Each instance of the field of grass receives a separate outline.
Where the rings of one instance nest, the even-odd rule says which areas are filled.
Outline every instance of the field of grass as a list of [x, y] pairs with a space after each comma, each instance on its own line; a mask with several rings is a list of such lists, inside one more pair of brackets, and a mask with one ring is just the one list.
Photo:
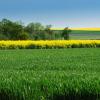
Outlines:
[[30, 50], [32, 49], [26, 50], [0, 50], [0, 100], [100, 100], [100, 49], [98, 48], [80, 48], [82, 49], [77, 48], [73, 49], [69, 48], [70, 49], [38, 49]]
[[69, 33], [70, 39], [74, 40], [72, 39], [77, 39], [75, 40], [80, 39], [84, 39], [82, 40], [87, 39], [85, 40], [90, 39], [100, 39], [100, 31], [95, 31], [81, 30], [72, 30], [70, 34]]
[[[70, 39], [73, 40], [81, 40], [79, 39], [85, 40], [90, 39], [88, 40], [93, 39], [100, 39], [100, 29], [97, 30], [93, 29], [95, 30], [87, 30], [89, 29], [85, 30], [73, 30], [73, 28], [69, 34]], [[54, 34], [56, 32], [58, 32], [58, 34], [61, 34], [63, 30], [61, 30], [57, 29], [59, 30], [54, 30]]]

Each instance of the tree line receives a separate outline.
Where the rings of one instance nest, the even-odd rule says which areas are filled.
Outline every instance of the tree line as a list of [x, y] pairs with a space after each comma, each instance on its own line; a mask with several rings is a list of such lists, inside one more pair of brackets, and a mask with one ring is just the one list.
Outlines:
[[34, 23], [32, 22], [25, 26], [26, 25], [24, 25], [20, 22], [14, 22], [10, 20], [6, 19], [2, 19], [0, 22], [0, 40], [30, 40], [28, 39], [33, 40], [48, 40], [63, 39], [67, 39], [68, 41], [69, 37], [69, 33], [72, 31], [67, 27], [63, 30], [60, 31], [56, 30], [51, 30], [52, 25], [45, 25], [45, 26], [40, 23], [36, 22], [38, 23]]

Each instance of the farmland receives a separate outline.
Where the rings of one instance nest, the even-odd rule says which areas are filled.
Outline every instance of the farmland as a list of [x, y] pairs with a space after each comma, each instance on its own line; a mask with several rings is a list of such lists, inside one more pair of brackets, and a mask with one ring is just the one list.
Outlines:
[[82, 39], [82, 40], [86, 39], [90, 40], [91, 39], [100, 39], [100, 30], [95, 31], [97, 30], [71, 30], [73, 31], [69, 34], [70, 38], [70, 39], [74, 40], [73, 39], [77, 40], [78, 39]]
[[0, 50], [0, 100], [100, 100], [100, 52], [99, 48], [73, 48], [69, 48], [67, 49], [33, 49], [11, 50]]
[[29, 40], [26, 41], [26, 40], [13, 41], [9, 40], [10, 41], [6, 40], [8, 41], [0, 41], [0, 49], [46, 49], [51, 48], [49, 49], [58, 48], [99, 48], [100, 46], [100, 40], [39, 40], [35, 41]]
[[[87, 40], [96, 39], [100, 39], [100, 28], [68, 28], [72, 30], [71, 31], [69, 34], [69, 39], [74, 40], [85, 40], [83, 39]], [[51, 28], [54, 32], [55, 34], [57, 30], [58, 34], [62, 34], [60, 33], [65, 29], [63, 28]]]

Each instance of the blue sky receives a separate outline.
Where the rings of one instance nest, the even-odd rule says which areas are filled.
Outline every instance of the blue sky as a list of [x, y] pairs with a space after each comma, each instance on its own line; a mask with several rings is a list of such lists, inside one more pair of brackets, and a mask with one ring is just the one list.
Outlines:
[[27, 24], [31, 22], [40, 22], [44, 24], [52, 24], [54, 28], [55, 27], [67, 27], [65, 26], [74, 27], [100, 27], [100, 0], [0, 0], [0, 21], [2, 18], [6, 18], [15, 21], [21, 21], [25, 23], [23, 24]]

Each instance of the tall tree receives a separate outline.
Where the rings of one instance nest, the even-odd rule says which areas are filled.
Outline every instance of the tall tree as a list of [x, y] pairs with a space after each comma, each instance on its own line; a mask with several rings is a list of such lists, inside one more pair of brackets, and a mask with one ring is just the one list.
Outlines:
[[62, 33], [62, 35], [65, 40], [69, 40], [69, 34], [71, 31], [72, 30], [67, 27], [65, 27]]
[[45, 30], [48, 35], [49, 35], [49, 39], [51, 40], [53, 35], [53, 31], [51, 29], [52, 25], [46, 25]]
[[28, 24], [25, 28], [25, 32], [26, 31], [31, 34], [34, 33], [36, 33], [40, 31], [44, 30], [44, 26], [40, 23], [32, 23]]
[[[7, 20], [7, 19], [3, 19], [0, 24], [0, 27], [1, 27], [1, 33], [8, 37], [8, 39], [11, 39], [11, 40], [18, 40], [18, 39], [23, 39], [23, 37], [21, 38], [21, 36], [23, 36], [22, 34], [23, 34], [24, 30], [23, 26], [17, 22], [12, 22], [13, 21]], [[25, 34], [24, 35], [25, 35]]]

